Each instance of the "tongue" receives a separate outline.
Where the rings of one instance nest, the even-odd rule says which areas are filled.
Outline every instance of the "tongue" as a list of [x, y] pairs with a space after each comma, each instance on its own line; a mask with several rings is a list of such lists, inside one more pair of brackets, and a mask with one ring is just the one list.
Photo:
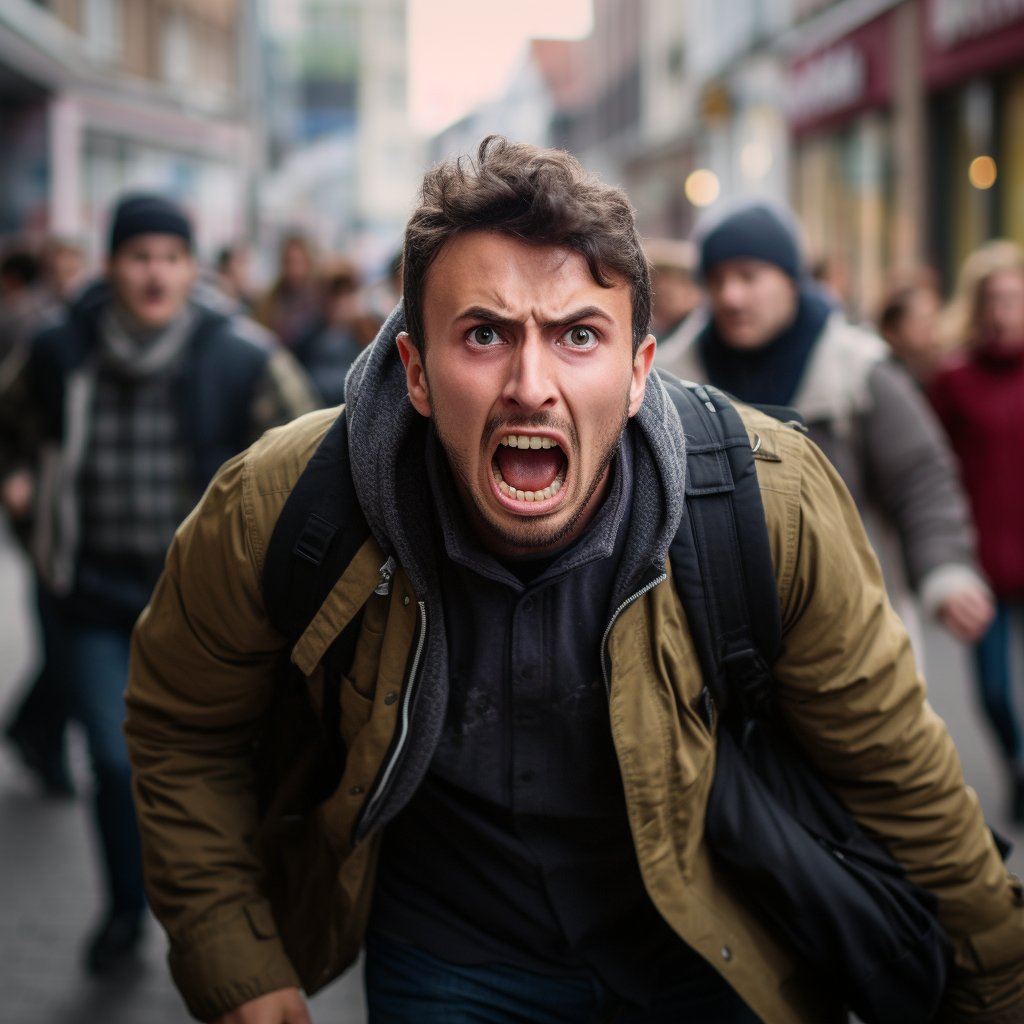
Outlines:
[[500, 446], [497, 451], [496, 458], [503, 478], [510, 487], [525, 491], [542, 490], [553, 482], [564, 462], [564, 454], [557, 448], [543, 449], [523, 449]]

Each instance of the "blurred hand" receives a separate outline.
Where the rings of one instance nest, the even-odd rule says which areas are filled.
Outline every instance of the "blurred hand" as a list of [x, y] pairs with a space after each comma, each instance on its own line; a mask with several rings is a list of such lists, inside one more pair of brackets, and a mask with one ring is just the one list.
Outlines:
[[34, 496], [34, 479], [32, 473], [26, 469], [22, 469], [9, 474], [0, 485], [0, 502], [13, 520], [24, 520], [30, 515]]
[[980, 640], [991, 623], [994, 616], [994, 607], [987, 593], [979, 587], [971, 587], [952, 594], [939, 608], [938, 617], [947, 630], [957, 639], [964, 643], [973, 644]]
[[246, 1003], [217, 1019], [213, 1024], [313, 1024], [298, 988], [278, 989]]

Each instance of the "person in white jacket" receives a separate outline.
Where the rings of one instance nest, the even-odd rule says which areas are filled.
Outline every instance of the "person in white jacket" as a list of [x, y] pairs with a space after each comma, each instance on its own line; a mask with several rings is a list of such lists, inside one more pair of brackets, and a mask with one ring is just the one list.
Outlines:
[[959, 640], [972, 644], [984, 633], [994, 613], [990, 593], [975, 560], [973, 524], [944, 433], [913, 380], [891, 357], [882, 339], [850, 324], [806, 276], [795, 231], [783, 213], [761, 203], [734, 209], [706, 232], [700, 244], [700, 266], [707, 302], [658, 347], [657, 362], [684, 379], [713, 384], [744, 402], [792, 407], [802, 415], [809, 433], [841, 475], [856, 502], [883, 567], [892, 603], [907, 625], [920, 661], [919, 625], [910, 592], [915, 590], [926, 613], [933, 615]]

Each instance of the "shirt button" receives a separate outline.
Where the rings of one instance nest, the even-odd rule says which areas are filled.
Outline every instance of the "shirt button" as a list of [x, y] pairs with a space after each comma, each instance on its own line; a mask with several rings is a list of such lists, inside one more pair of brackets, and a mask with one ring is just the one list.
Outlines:
[[732, 953], [731, 949], [727, 946], [723, 946], [721, 949], [721, 954], [724, 960], [727, 962], [731, 961], [732, 957]]
[[403, 605], [408, 606], [410, 603], [410, 598], [407, 594], [403, 599]]
[[384, 700], [384, 704], [389, 706], [394, 704], [397, 699], [397, 694], [393, 693], [390, 693], [385, 696]]
[[521, 607], [524, 612], [528, 612], [532, 611], [534, 606], [534, 602], [532, 598], [526, 598], [523, 602]]
[[350, 795], [355, 796], [361, 795], [364, 791], [363, 786], [353, 786], [350, 790]]

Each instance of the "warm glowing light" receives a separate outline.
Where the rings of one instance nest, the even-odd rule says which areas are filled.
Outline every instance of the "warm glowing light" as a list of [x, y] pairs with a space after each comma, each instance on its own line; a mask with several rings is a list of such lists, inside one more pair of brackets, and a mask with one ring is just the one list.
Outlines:
[[990, 188], [995, 183], [997, 175], [997, 169], [995, 161], [991, 156], [983, 155], [975, 158], [969, 165], [968, 174], [970, 182], [975, 188], [984, 190]]
[[755, 141], [746, 144], [741, 150], [740, 161], [742, 172], [749, 179], [761, 179], [767, 175], [772, 165], [773, 155], [770, 146], [764, 142]]
[[717, 175], [709, 169], [696, 169], [685, 180], [684, 190], [687, 198], [694, 206], [703, 207], [712, 204], [718, 197], [720, 193], [720, 183]]

